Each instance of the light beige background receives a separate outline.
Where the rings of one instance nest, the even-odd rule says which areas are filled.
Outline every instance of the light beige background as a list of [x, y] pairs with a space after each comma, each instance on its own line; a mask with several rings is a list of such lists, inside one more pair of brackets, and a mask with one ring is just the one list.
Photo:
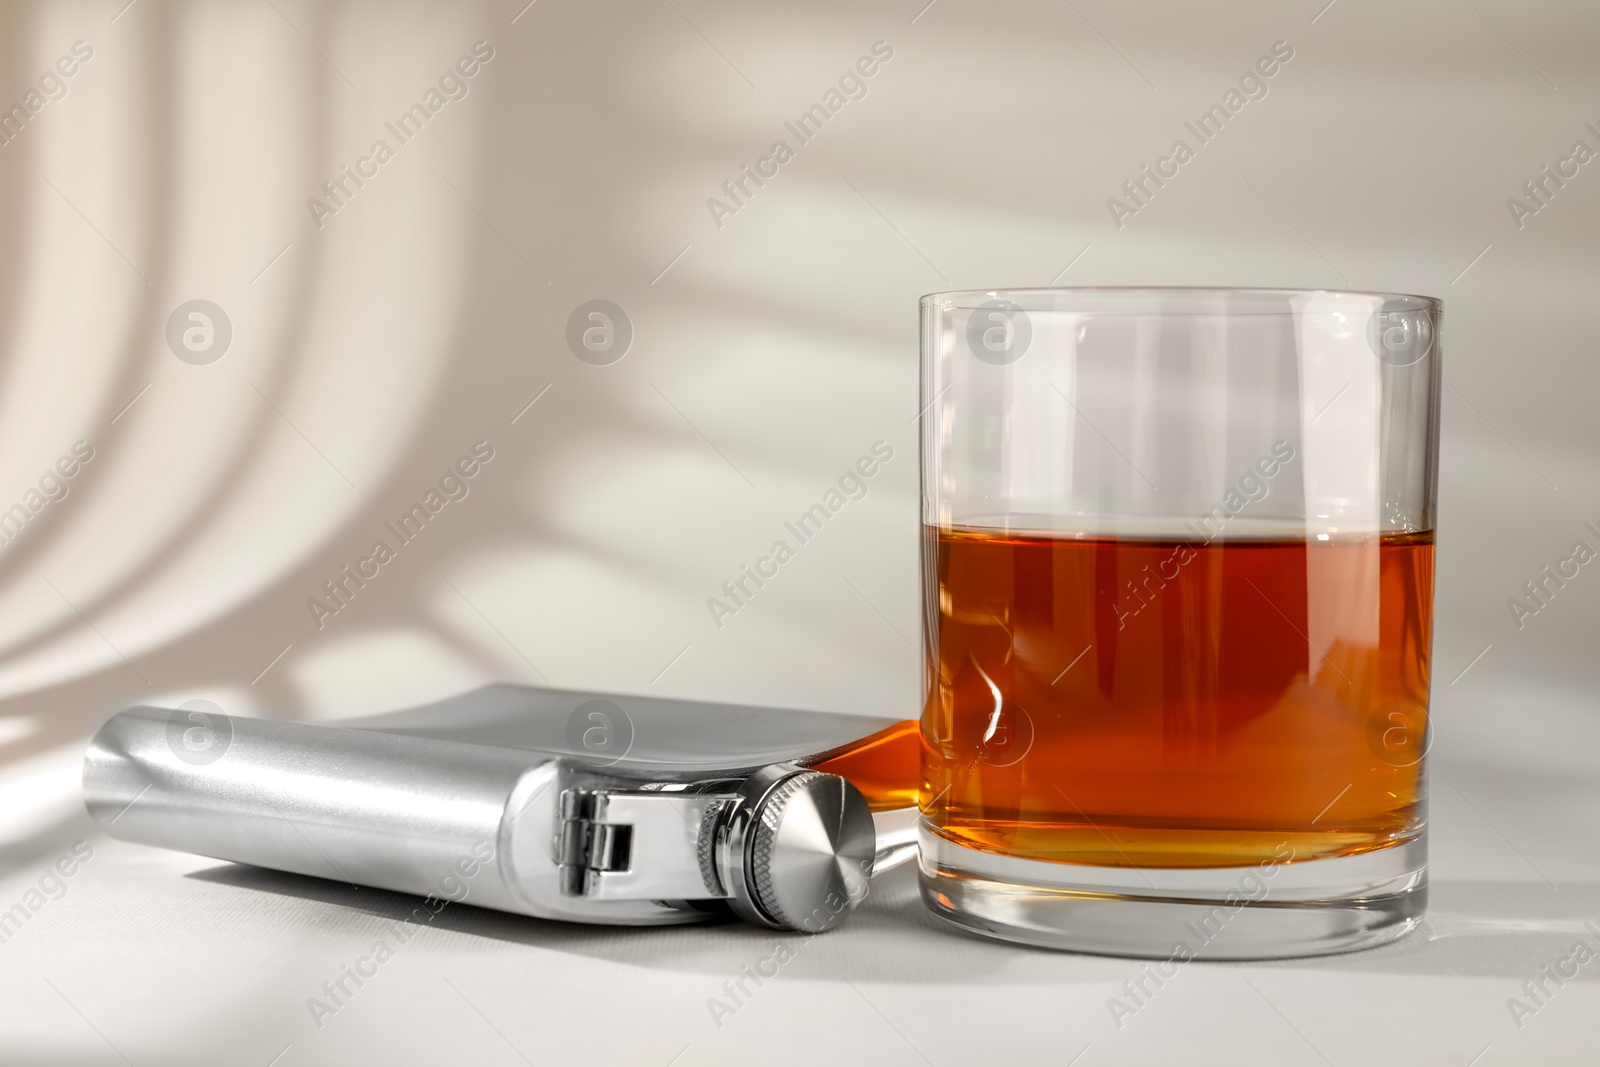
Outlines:
[[[1519, 230], [1505, 202], [1580, 139], [1600, 150], [1600, 14], [1589, 4], [1459, 0], [1214, 3], [727, 3], [716, 0], [427, 4], [110, 2], [0, 6], [0, 105], [10, 106], [80, 39], [94, 55], [0, 152], [0, 509], [18, 500], [79, 439], [95, 457], [0, 555], [0, 909], [78, 836], [77, 763], [92, 728], [124, 704], [210, 699], [232, 713], [328, 719], [420, 703], [492, 680], [912, 716], [917, 708], [916, 296], [943, 288], [1038, 284], [1178, 284], [1343, 287], [1441, 295], [1446, 363], [1435, 682], [1434, 927], [1389, 953], [1275, 968], [1200, 967], [1120, 1031], [1103, 1006], [1136, 966], [1007, 950], [934, 933], [895, 877], [860, 925], [819, 944], [733, 1023], [711, 1027], [704, 998], [771, 946], [753, 930], [604, 937], [481, 915], [460, 920], [321, 1033], [307, 1024], [302, 999], [369, 940], [365, 907], [337, 894], [173, 877], [212, 865], [104, 841], [63, 900], [0, 951], [0, 1056], [42, 1063], [269, 1062], [456, 1059], [588, 1062], [682, 1063], [851, 1061], [1067, 1063], [1157, 1059], [1449, 1063], [1574, 1062], [1594, 1049], [1592, 972], [1517, 1030], [1504, 1001], [1600, 914], [1594, 804], [1599, 580], [1588, 568], [1519, 631], [1505, 602], [1600, 520], [1594, 318], [1600, 163], [1589, 164]], [[738, 615], [715, 627], [704, 602], [879, 439], [895, 450], [882, 473]], [[350, 605], [317, 629], [305, 603], [479, 439], [496, 458]], [[881, 39], [895, 54], [820, 135], [719, 229], [704, 203]], [[1105, 203], [1281, 39], [1295, 57], [1137, 216], [1115, 226]], [[319, 230], [305, 202], [375, 140], [479, 39], [495, 58]], [[621, 304], [636, 330], [627, 357], [606, 368], [580, 363], [564, 342], [568, 315], [595, 297]], [[163, 336], [172, 309], [195, 298], [224, 308], [234, 335], [222, 359], [199, 367], [176, 359]]]

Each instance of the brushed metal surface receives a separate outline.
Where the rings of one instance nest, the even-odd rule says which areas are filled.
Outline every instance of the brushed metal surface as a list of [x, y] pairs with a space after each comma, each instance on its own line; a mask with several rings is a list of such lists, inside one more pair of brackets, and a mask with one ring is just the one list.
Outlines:
[[184, 759], [183, 741], [173, 742], [174, 711], [138, 706], [114, 716], [96, 735], [85, 757], [84, 794], [89, 813], [108, 833], [123, 839], [297, 873], [425, 895], [458, 897], [457, 883], [465, 884], [472, 902], [517, 911], [523, 902], [502, 875], [500, 838], [507, 802], [520, 779], [551, 759], [526, 752], [270, 720], [229, 718], [226, 750], [203, 764]]
[[[704, 921], [732, 909], [752, 922], [815, 931], [836, 925], [863, 898], [876, 844], [871, 814], [859, 792], [844, 779], [782, 762], [747, 774], [659, 768], [664, 753], [652, 753], [650, 771], [631, 761], [598, 768], [582, 756], [393, 733], [139, 706], [117, 714], [97, 732], [84, 758], [83, 791], [89, 814], [116, 838], [237, 862], [553, 919], [619, 925], [656, 925]], [[754, 746], [794, 745], [800, 730], [750, 734]], [[576, 823], [565, 809], [577, 797], [590, 797], [585, 818]], [[609, 851], [603, 861], [581, 851], [597, 842]], [[705, 863], [714, 848], [722, 880]]]
[[200, 729], [183, 711], [138, 706], [113, 716], [97, 733], [85, 756], [83, 786], [87, 810], [108, 834], [122, 839], [222, 859], [547, 918], [607, 924], [648, 925], [703, 921], [706, 914], [651, 901], [600, 901], [563, 896], [553, 854], [557, 800], [564, 788], [597, 783], [584, 767], [568, 768], [553, 756], [530, 751], [282, 721], [213, 716], [206, 728], [219, 751], [192, 751], [184, 733]]

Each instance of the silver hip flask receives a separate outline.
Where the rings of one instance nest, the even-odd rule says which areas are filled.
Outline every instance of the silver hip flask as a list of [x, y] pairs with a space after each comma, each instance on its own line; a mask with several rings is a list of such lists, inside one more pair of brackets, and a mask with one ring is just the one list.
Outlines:
[[84, 760], [84, 794], [91, 817], [112, 837], [290, 872], [468, 903], [542, 918], [601, 924], [658, 925], [694, 922], [731, 914], [764, 926], [820, 933], [840, 923], [865, 897], [874, 868], [909, 852], [916, 779], [916, 723], [886, 719], [496, 685], [424, 707], [330, 725], [231, 717], [214, 708], [131, 708], [115, 715], [96, 733]]

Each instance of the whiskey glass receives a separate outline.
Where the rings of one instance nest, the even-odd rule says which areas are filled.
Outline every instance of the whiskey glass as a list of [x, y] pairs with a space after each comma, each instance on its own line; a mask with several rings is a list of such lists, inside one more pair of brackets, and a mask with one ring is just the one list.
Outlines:
[[1438, 301], [1427, 297], [1323, 290], [1045, 288], [937, 293], [921, 299], [921, 479], [925, 699], [919, 847], [923, 900], [937, 915], [974, 933], [1040, 946], [1173, 960], [1314, 955], [1368, 947], [1401, 937], [1419, 922], [1426, 904], [1426, 781], [1440, 369]]

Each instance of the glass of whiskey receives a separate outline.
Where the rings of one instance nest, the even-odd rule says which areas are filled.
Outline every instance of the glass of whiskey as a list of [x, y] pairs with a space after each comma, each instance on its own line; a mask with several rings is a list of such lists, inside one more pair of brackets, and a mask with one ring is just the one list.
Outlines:
[[935, 914], [973, 932], [1032, 945], [1170, 960], [1285, 957], [1348, 951], [1400, 938], [1420, 921], [1426, 902], [1425, 756], [1428, 738], [1440, 361], [1438, 300], [1418, 296], [1313, 290], [1044, 288], [937, 293], [921, 299], [922, 534], [924, 661], [920, 851], [922, 897]]

